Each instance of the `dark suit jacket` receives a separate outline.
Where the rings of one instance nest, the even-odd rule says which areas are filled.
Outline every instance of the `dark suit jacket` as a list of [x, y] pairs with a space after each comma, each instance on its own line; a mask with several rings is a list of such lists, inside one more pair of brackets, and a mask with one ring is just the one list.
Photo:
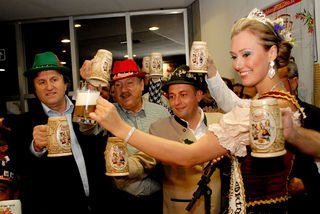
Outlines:
[[105, 208], [106, 194], [112, 189], [110, 180], [105, 174], [105, 168], [104, 154], [107, 138], [100, 136], [85, 136], [80, 133], [78, 128], [78, 124], [74, 124], [74, 129], [84, 156], [89, 183], [90, 193], [90, 197], [86, 197], [84, 191], [80, 175], [74, 156], [54, 157], [47, 157], [46, 154], [39, 158], [34, 156], [30, 151], [30, 145], [32, 141], [32, 132], [35, 125], [46, 124], [48, 118], [39, 102], [28, 112], [17, 116], [12, 116], [5, 119], [5, 125], [12, 128], [13, 132], [13, 142], [10, 146], [10, 153], [17, 168], [22, 177], [22, 192], [21, 199], [24, 214], [50, 213], [75, 213], [79, 214], [96, 213], [103, 213]]
[[[319, 202], [320, 200], [320, 175], [315, 164], [310, 165], [310, 174], [308, 174], [302, 173], [301, 177], [305, 179], [307, 182], [306, 187], [309, 193], [309, 195], [311, 195], [314, 200], [313, 202]], [[304, 120], [304, 124], [302, 125], [306, 128], [315, 130], [319, 132], [320, 132], [320, 125], [319, 121], [320, 115], [320, 108], [314, 105], [304, 102], [298, 98], [298, 102], [300, 106], [304, 108], [304, 111], [307, 117]], [[313, 157], [307, 157], [313, 161]], [[305, 166], [300, 166], [303, 168], [307, 167], [304, 165]]]
[[[304, 197], [296, 197], [298, 200], [293, 199], [292, 204], [293, 204], [292, 211], [293, 213], [304, 212], [313, 212], [314, 209], [318, 209], [318, 204], [320, 200], [320, 175], [319, 173], [313, 157], [297, 152], [296, 157], [295, 164], [292, 172], [294, 176], [299, 178], [303, 180], [306, 190]], [[303, 122], [303, 127], [310, 129], [317, 130], [315, 131], [320, 131], [320, 125], [319, 121], [320, 115], [320, 108], [305, 102], [297, 98], [299, 105], [304, 108], [304, 112], [307, 116]]]
[[312, 105], [308, 103], [304, 102], [298, 98], [298, 102], [300, 106], [304, 108], [304, 111], [307, 117], [304, 120], [304, 127], [307, 128], [315, 130], [319, 132], [320, 130], [320, 125], [319, 121], [320, 115], [320, 108], [314, 105]]

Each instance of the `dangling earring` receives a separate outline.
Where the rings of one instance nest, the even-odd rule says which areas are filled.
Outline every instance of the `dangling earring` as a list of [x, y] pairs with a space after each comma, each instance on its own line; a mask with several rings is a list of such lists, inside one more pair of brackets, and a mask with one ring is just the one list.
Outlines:
[[271, 63], [270, 61], [270, 66], [268, 72], [268, 76], [271, 80], [275, 75], [275, 70], [274, 66], [275, 64], [273, 60]]

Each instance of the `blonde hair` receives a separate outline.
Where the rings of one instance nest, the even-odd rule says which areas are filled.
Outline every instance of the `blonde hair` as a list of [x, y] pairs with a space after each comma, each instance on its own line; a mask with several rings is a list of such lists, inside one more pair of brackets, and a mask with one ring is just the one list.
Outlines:
[[275, 61], [275, 63], [277, 67], [281, 67], [285, 66], [289, 63], [291, 52], [292, 47], [293, 47], [289, 42], [282, 40], [280, 36], [276, 33], [271, 24], [272, 23], [263, 23], [255, 19], [245, 18], [241, 18], [234, 24], [232, 29], [231, 32], [231, 39], [236, 35], [243, 31], [247, 30], [256, 36], [257, 36], [260, 41], [261, 41], [261, 45], [265, 48], [266, 51], [269, 50], [274, 44], [277, 48], [278, 52], [277, 57]]

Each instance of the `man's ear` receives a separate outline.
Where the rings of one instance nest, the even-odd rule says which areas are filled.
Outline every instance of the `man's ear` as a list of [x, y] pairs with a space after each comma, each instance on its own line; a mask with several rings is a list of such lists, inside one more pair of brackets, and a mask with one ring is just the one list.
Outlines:
[[69, 91], [70, 91], [71, 85], [68, 81], [66, 84], [65, 82], [65, 95], [69, 96], [68, 95]]
[[144, 89], [144, 79], [142, 77], [140, 80], [141, 87], [141, 91], [145, 90]]
[[299, 79], [298, 77], [293, 77], [290, 81], [291, 89], [295, 91], [298, 89], [298, 85]]
[[203, 91], [201, 90], [197, 90], [196, 93], [196, 97], [199, 103], [202, 99], [203, 97]]

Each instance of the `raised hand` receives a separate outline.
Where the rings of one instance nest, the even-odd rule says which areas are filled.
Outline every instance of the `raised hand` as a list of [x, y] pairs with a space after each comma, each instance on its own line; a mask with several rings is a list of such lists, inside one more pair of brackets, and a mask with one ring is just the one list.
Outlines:
[[80, 69], [80, 76], [84, 79], [86, 80], [91, 74], [92, 72], [91, 66], [92, 62], [91, 60], [85, 60], [81, 68]]
[[100, 126], [109, 131], [115, 135], [118, 136], [122, 134], [121, 131], [125, 126], [126, 124], [121, 118], [117, 111], [117, 110], [114, 105], [105, 99], [101, 97], [99, 97], [97, 101], [96, 109], [95, 112], [90, 113], [90, 117], [96, 121], [100, 124]]
[[208, 74], [207, 72], [208, 78], [213, 77], [216, 75], [217, 71], [217, 70], [212, 57], [209, 52], [208, 56], [208, 60], [207, 58], [208, 62]]
[[295, 129], [294, 128], [294, 124], [292, 118], [292, 111], [288, 108], [281, 108], [282, 119], [283, 125], [283, 133], [286, 140], [290, 141], [292, 137], [294, 134]]

